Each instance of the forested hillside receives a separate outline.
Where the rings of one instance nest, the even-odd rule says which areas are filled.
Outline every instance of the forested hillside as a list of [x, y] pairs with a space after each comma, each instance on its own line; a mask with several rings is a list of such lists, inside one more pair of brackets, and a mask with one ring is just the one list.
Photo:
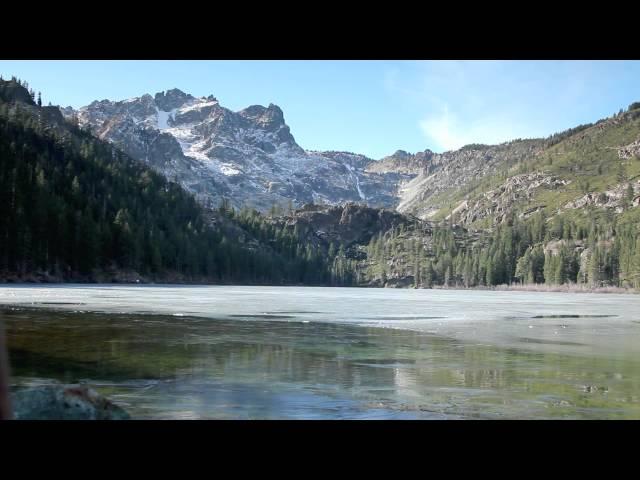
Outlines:
[[261, 215], [238, 219], [221, 211], [206, 211], [178, 185], [168, 181], [107, 143], [96, 139], [90, 132], [64, 120], [57, 107], [42, 107], [40, 99], [19, 80], [0, 81], [0, 278], [11, 280], [63, 280], [102, 281], [129, 280], [282, 283], [319, 282], [323, 280], [324, 265], [321, 259], [299, 246], [294, 239], [277, 235]]
[[417, 215], [432, 226], [433, 234], [425, 235], [423, 229], [399, 228], [380, 233], [366, 246], [360, 246], [368, 259], [357, 266], [359, 276], [366, 284], [426, 287], [437, 285], [472, 287], [516, 284], [579, 285], [586, 287], [640, 287], [640, 108], [640, 103], [636, 102], [608, 118], [567, 130], [544, 139], [518, 140], [497, 146], [470, 145], [457, 151], [438, 155], [428, 151], [420, 155], [396, 155], [385, 160], [385, 168], [399, 169], [406, 162], [424, 165], [422, 172], [404, 188], [412, 201], [400, 205], [399, 210]]
[[363, 282], [375, 285], [413, 286], [427, 288], [437, 285], [456, 287], [470, 287], [521, 284], [543, 284], [550, 285], [579, 284], [590, 288], [607, 286], [640, 288], [640, 243], [638, 209], [623, 216], [594, 213], [588, 222], [578, 222], [562, 215], [549, 219], [541, 212], [523, 221], [516, 216], [488, 231], [471, 231], [460, 227], [454, 228], [446, 224], [437, 225], [428, 236], [419, 228], [398, 228], [383, 232], [361, 247], [367, 256], [367, 260], [359, 263], [356, 267]]

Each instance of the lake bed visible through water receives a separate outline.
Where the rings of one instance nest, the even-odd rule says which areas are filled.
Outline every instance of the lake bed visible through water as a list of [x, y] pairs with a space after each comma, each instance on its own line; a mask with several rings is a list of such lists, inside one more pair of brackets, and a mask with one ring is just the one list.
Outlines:
[[6, 329], [14, 388], [53, 383], [83, 383], [108, 396], [138, 419], [439, 419], [562, 418], [609, 419], [640, 418], [640, 295], [608, 294], [293, 287], [77, 285], [10, 285], [0, 287], [0, 314]]

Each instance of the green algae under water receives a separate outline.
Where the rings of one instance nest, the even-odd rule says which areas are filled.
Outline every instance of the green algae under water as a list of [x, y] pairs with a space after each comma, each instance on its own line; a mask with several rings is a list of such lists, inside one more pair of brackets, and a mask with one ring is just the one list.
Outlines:
[[[314, 321], [314, 316], [324, 312], [320, 308], [293, 310], [290, 305], [272, 305], [273, 313], [236, 313], [218, 318], [210, 316], [72, 311], [68, 309], [90, 309], [90, 300], [77, 307], [61, 301], [60, 308], [6, 306], [0, 311], [9, 343], [13, 388], [54, 383], [83, 383], [101, 392], [138, 419], [586, 419], [640, 419], [640, 360], [636, 347], [640, 340], [640, 324], [635, 320], [613, 323], [602, 315], [583, 318], [584, 313], [526, 315], [521, 322], [505, 320], [502, 337], [487, 337], [477, 325], [458, 324], [453, 330], [431, 327], [418, 330]], [[447, 315], [423, 310], [424, 321], [444, 323]], [[374, 314], [393, 319], [404, 313], [396, 304], [396, 316], [377, 310], [362, 312], [363, 319]], [[606, 337], [609, 349], [601, 349], [593, 337], [601, 337], [611, 329], [618, 334]], [[587, 321], [595, 322], [577, 336], [569, 334]], [[413, 309], [405, 317], [415, 322], [423, 318]], [[500, 328], [498, 323], [487, 323], [485, 330]], [[459, 333], [476, 330], [476, 336]]]

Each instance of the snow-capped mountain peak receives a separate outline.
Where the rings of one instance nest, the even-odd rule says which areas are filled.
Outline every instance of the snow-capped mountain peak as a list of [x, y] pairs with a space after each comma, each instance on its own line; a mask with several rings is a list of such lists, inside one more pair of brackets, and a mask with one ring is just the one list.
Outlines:
[[337, 204], [349, 201], [365, 202], [377, 206], [392, 206], [396, 204], [397, 177], [389, 181], [388, 176], [364, 171], [371, 160], [364, 156], [342, 152], [307, 152], [296, 143], [280, 107], [272, 103], [267, 106], [252, 105], [237, 112], [224, 108], [214, 96], [196, 97], [175, 88], [170, 90], [119, 101], [102, 100], [94, 102], [76, 111], [70, 108], [62, 109], [66, 116], [77, 114], [80, 125], [89, 125], [99, 137], [116, 144], [131, 156], [149, 164], [172, 180], [177, 180], [203, 203], [215, 205], [225, 196], [238, 207], [246, 205], [263, 210], [269, 209], [273, 204], [298, 206], [309, 202]]

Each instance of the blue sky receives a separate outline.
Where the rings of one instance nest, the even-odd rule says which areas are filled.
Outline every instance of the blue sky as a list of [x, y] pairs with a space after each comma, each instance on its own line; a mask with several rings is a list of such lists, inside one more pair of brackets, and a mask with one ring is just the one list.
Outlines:
[[215, 95], [225, 107], [238, 110], [250, 105], [275, 103], [283, 109], [286, 121], [298, 143], [304, 148], [322, 150], [345, 150], [380, 158], [399, 149], [414, 152], [429, 148], [438, 152], [458, 148], [469, 143], [497, 143], [515, 138], [539, 137], [606, 117], [640, 99], [640, 61], [0, 61], [0, 72], [5, 78], [15, 75], [28, 81], [33, 90], [42, 91], [44, 102], [79, 107], [100, 99], [120, 100], [177, 87], [196, 96]]

